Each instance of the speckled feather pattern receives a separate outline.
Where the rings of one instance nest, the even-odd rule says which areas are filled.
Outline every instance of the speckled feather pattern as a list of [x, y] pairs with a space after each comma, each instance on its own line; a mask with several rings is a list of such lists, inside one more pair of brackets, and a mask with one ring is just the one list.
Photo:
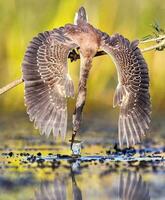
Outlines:
[[111, 55], [116, 65], [118, 73], [118, 77], [119, 83], [114, 96], [114, 106], [119, 105], [120, 107], [120, 113], [119, 117], [118, 126], [119, 142], [121, 147], [125, 142], [128, 147], [137, 143], [141, 141], [141, 137], [146, 134], [146, 132], [149, 127], [151, 115], [151, 106], [149, 90], [149, 81], [148, 68], [146, 63], [138, 47], [138, 41], [129, 42], [129, 40], [118, 34], [110, 37], [106, 34], [102, 34], [102, 49], [106, 51], [107, 53]]
[[87, 18], [85, 9], [81, 7], [75, 17], [75, 24], [67, 24], [63, 27], [42, 33], [41, 33], [31, 41], [26, 51], [22, 67], [23, 73], [23, 77], [25, 84], [25, 102], [30, 119], [35, 125], [40, 130], [41, 134], [46, 134], [48, 137], [52, 131], [55, 138], [61, 133], [62, 137], [64, 138], [66, 134], [67, 120], [67, 102], [66, 97], [74, 97], [74, 92], [73, 83], [68, 73], [67, 64], [67, 58], [70, 50], [78, 48], [79, 50], [81, 62], [80, 67], [80, 75], [77, 99], [74, 113], [73, 114], [73, 134], [76, 135], [80, 128], [80, 124], [82, 117], [82, 111], [85, 104], [87, 89], [87, 81], [92, 64], [92, 59], [100, 48], [111, 56], [116, 66], [118, 77], [118, 84], [114, 95], [113, 104], [114, 108], [117, 104], [120, 108], [120, 113], [118, 123], [118, 132], [120, 148], [125, 143], [128, 147], [140, 142], [142, 137], [144, 136], [149, 128], [151, 117], [151, 106], [149, 90], [149, 78], [147, 65], [138, 47], [138, 40], [131, 42], [121, 35], [117, 34], [111, 36], [95, 28], [87, 22]]
[[52, 131], [55, 138], [57, 137], [60, 132], [63, 138], [65, 137], [67, 124], [67, 104], [66, 97], [74, 97], [74, 92], [73, 83], [69, 76], [67, 68], [67, 57], [69, 52], [74, 46], [67, 38], [63, 36], [63, 32], [64, 28], [59, 28], [61, 29], [56, 29], [50, 32], [41, 33], [31, 41], [26, 51], [22, 67], [23, 73], [23, 77], [25, 84], [25, 103], [27, 107], [27, 111], [29, 115], [31, 121], [34, 121], [35, 127], [39, 129], [41, 134], [46, 134], [48, 137]]

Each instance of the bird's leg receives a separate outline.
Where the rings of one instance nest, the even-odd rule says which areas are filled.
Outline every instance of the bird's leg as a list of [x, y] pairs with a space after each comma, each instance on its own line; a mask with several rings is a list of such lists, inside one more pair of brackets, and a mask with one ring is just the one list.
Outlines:
[[71, 149], [73, 144], [74, 143], [75, 137], [80, 128], [80, 124], [82, 119], [82, 111], [85, 104], [86, 94], [86, 86], [82, 85], [82, 84], [81, 80], [79, 84], [79, 89], [77, 98], [76, 105], [73, 115], [72, 124], [73, 122], [73, 129], [71, 143]]
[[77, 132], [79, 132], [81, 122], [82, 118], [82, 114], [83, 108], [85, 104], [87, 88], [86, 89], [87, 81], [88, 77], [91, 66], [91, 60], [81, 57], [81, 61], [80, 78], [78, 90], [78, 94], [77, 98], [76, 105], [73, 115], [72, 124], [73, 122], [73, 129], [71, 143], [71, 150], [75, 139]]

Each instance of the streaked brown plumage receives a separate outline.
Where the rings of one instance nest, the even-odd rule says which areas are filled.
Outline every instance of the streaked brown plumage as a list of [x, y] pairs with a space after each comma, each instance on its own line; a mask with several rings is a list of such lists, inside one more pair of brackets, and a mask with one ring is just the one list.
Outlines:
[[101, 47], [104, 51], [111, 55], [116, 65], [117, 70], [118, 74], [118, 80], [119, 82], [115, 92], [113, 106], [120, 105], [120, 114], [118, 123], [119, 131], [118, 129], [119, 137], [119, 142], [121, 147], [124, 141], [129, 146], [133, 145], [140, 141], [142, 136], [145, 135], [146, 131], [149, 127], [151, 110], [151, 107], [149, 91], [149, 81], [148, 70], [147, 65], [138, 47], [138, 41], [130, 42], [121, 35], [116, 34], [116, 35], [109, 38], [105, 34], [105, 38]]
[[67, 120], [67, 97], [74, 97], [74, 89], [72, 80], [68, 72], [67, 65], [67, 59], [70, 52], [74, 49], [79, 49], [80, 57], [80, 77], [76, 105], [73, 117], [73, 128], [72, 143], [74, 140], [75, 135], [79, 132], [83, 107], [84, 107], [86, 96], [86, 89], [87, 81], [92, 64], [92, 60], [96, 53], [100, 49], [111, 55], [116, 65], [119, 83], [114, 96], [114, 106], [118, 105], [120, 106], [119, 127], [119, 142], [121, 147], [126, 142], [127, 146], [133, 145], [141, 140], [141, 138], [149, 127], [151, 110], [150, 106], [149, 81], [147, 65], [138, 47], [138, 41], [131, 42], [118, 34], [111, 36], [95, 28], [87, 22], [86, 12], [84, 8], [80, 8], [75, 19], [75, 24], [68, 24], [63, 27], [42, 33], [41, 33], [31, 41], [26, 51], [22, 67], [23, 77], [25, 84], [25, 102], [29, 116], [31, 121], [34, 121], [35, 125], [39, 129], [41, 133], [49, 136], [52, 130], [55, 139], [60, 133], [64, 139], [66, 134]]

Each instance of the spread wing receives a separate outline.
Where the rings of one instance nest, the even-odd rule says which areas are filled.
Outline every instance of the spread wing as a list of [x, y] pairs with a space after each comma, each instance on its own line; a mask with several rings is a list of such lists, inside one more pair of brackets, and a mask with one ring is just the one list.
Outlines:
[[116, 106], [116, 105], [120, 106], [120, 112], [118, 124], [118, 131], [120, 148], [126, 142], [128, 147], [135, 144], [140, 141], [142, 136], [145, 135], [146, 131], [149, 127], [151, 111], [151, 107], [149, 89], [149, 78], [147, 65], [138, 47], [138, 41], [128, 42], [130, 41], [118, 34], [111, 37], [104, 33], [102, 33], [102, 38], [101, 49], [102, 49], [111, 56], [116, 65], [118, 76], [118, 80], [119, 82], [115, 92], [113, 105]]
[[39, 129], [42, 134], [50, 135], [52, 130], [54, 137], [57, 137], [60, 132], [64, 139], [66, 133], [67, 121], [67, 102], [66, 97], [74, 97], [74, 92], [73, 83], [68, 73], [67, 64], [67, 58], [69, 53], [72, 48], [76, 47], [72, 40], [67, 37], [65, 33], [65, 28], [61, 27], [61, 28], [51, 31], [38, 34], [38, 36], [33, 38], [29, 45], [25, 54], [22, 66], [23, 76], [24, 81], [25, 85], [25, 103], [27, 107], [27, 112], [29, 115], [31, 121], [34, 121], [35, 127]]
[[149, 190], [146, 183], [142, 180], [142, 178], [139, 174], [132, 172], [129, 171], [127, 175], [126, 175], [122, 173], [121, 172], [120, 179], [119, 192], [119, 196], [121, 200], [150, 200], [150, 197]]

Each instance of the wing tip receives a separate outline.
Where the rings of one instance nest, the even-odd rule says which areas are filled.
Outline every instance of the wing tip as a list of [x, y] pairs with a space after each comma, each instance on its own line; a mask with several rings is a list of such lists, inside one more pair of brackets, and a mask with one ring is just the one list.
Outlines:
[[141, 126], [144, 124], [145, 118], [143, 118], [143, 122], [140, 123], [136, 117], [136, 121], [132, 116], [123, 116], [120, 114], [119, 118], [118, 127], [118, 131], [119, 145], [121, 149], [126, 145], [128, 149], [129, 148], [137, 144], [141, 143], [143, 138], [147, 135], [149, 131], [148, 131], [150, 127], [149, 126], [150, 122], [146, 122], [148, 126], [149, 127]]

